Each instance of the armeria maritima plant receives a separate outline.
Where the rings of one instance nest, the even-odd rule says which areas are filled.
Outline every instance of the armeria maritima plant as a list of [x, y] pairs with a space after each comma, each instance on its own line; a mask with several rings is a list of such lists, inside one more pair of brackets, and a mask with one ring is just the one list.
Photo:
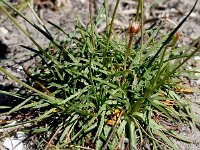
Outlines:
[[[41, 60], [36, 67], [24, 68], [28, 82], [25, 84], [0, 66], [0, 71], [27, 89], [21, 96], [23, 102], [17, 106], [11, 106], [8, 114], [17, 114], [21, 112], [29, 113], [30, 115], [18, 121], [16, 125], [30, 123], [31, 127], [25, 127], [20, 130], [28, 132], [33, 139], [36, 149], [67, 149], [71, 148], [80, 149], [124, 149], [128, 145], [130, 150], [143, 148], [156, 149], [179, 149], [170, 139], [169, 136], [186, 142], [190, 142], [170, 128], [170, 123], [194, 121], [188, 102], [183, 100], [175, 90], [177, 86], [178, 78], [184, 69], [183, 67], [186, 62], [199, 51], [200, 47], [179, 48], [175, 45], [172, 52], [170, 43], [173, 39], [177, 41], [179, 36], [178, 31], [194, 9], [197, 2], [188, 14], [171, 32], [164, 35], [160, 32], [163, 22], [156, 24], [149, 29], [145, 29], [143, 23], [143, 0], [138, 0], [138, 12], [133, 22], [130, 26], [129, 36], [124, 39], [113, 33], [114, 27], [114, 21], [120, 0], [116, 0], [116, 5], [110, 23], [109, 21], [107, 0], [104, 0], [103, 10], [105, 10], [106, 18], [102, 19], [101, 14], [93, 20], [92, 10], [90, 5], [90, 25], [88, 26], [77, 21], [75, 34], [68, 34], [59, 26], [54, 23], [48, 22], [53, 26], [65, 37], [65, 41], [60, 41], [54, 37], [48, 29], [42, 24], [39, 26], [33, 23], [9, 3], [5, 0], [1, 0], [0, 8], [13, 22], [35, 45], [35, 49], [28, 46], [22, 46], [35, 53], [37, 53]], [[49, 47], [45, 48], [35, 41], [28, 32], [24, 30], [16, 20], [9, 13], [6, 9], [5, 5], [13, 10], [50, 41]], [[95, 23], [106, 22], [105, 34], [96, 32], [97, 25]], [[5, 125], [0, 128], [6, 128], [10, 125]]]

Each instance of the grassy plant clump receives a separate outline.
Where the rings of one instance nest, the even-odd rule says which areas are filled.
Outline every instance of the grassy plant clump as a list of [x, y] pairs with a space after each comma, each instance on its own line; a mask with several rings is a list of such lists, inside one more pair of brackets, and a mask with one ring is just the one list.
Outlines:
[[[5, 73], [15, 81], [27, 88], [26, 93], [20, 96], [25, 100], [20, 104], [12, 108], [7, 114], [16, 114], [22, 112], [31, 114], [19, 122], [24, 124], [30, 122], [32, 127], [23, 129], [33, 137], [37, 149], [66, 149], [70, 148], [81, 149], [124, 149], [128, 146], [131, 149], [149, 148], [150, 149], [163, 149], [167, 148], [178, 149], [176, 145], [170, 140], [169, 136], [188, 142], [190, 141], [175, 132], [172, 124], [179, 125], [183, 122], [193, 121], [190, 107], [188, 102], [180, 98], [181, 96], [175, 92], [180, 81], [178, 78], [184, 70], [183, 64], [198, 52], [200, 48], [188, 47], [178, 47], [176, 43], [178, 39], [178, 31], [180, 27], [186, 20], [193, 10], [195, 6], [183, 20], [175, 29], [168, 33], [163, 34], [161, 31], [162, 26], [165, 22], [156, 23], [148, 29], [144, 29], [143, 22], [143, 13], [139, 13], [143, 10], [143, 0], [139, 1], [138, 12], [135, 20], [130, 23], [129, 33], [122, 33], [126, 36], [120, 36], [114, 32], [113, 24], [119, 1], [117, 0], [115, 8], [112, 17], [111, 22], [108, 21], [107, 4], [105, 0], [104, 7], [106, 18], [102, 18], [100, 13], [93, 21], [91, 0], [90, 5], [90, 25], [84, 25], [78, 20], [76, 24], [76, 29], [73, 34], [66, 33], [62, 28], [51, 22], [48, 22], [56, 28], [66, 39], [62, 41], [57, 40], [43, 24], [40, 26], [34, 24], [27, 18], [4, 0], [0, 1], [11, 8], [45, 36], [50, 41], [49, 48], [42, 48], [16, 21], [5, 9], [0, 3], [0, 8], [31, 41], [36, 45], [37, 49], [26, 46], [22, 46], [34, 52], [40, 56], [40, 62], [36, 67], [24, 68], [24, 70], [27, 75], [27, 83], [21, 82], [0, 66], [0, 71]], [[96, 29], [99, 23], [104, 21], [108, 24], [104, 33], [98, 33]]]

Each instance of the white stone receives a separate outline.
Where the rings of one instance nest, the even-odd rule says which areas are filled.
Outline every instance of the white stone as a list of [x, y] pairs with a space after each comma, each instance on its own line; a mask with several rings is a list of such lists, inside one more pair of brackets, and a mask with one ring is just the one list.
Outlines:
[[85, 0], [80, 0], [81, 3], [85, 3]]
[[26, 150], [25, 148], [25, 144], [24, 146], [23, 141], [26, 137], [26, 135], [22, 132], [17, 132], [16, 135], [16, 137], [9, 137], [5, 138], [4, 143], [3, 141], [3, 146], [9, 150]]
[[199, 59], [200, 61], [200, 56], [194, 56], [194, 60], [198, 61]]
[[18, 70], [19, 72], [23, 70], [23, 68], [24, 67], [20, 66], [17, 68], [17, 72]]
[[190, 70], [192, 69], [192, 66], [187, 66], [187, 69]]
[[1, 34], [5, 35], [6, 33], [7, 35], [8, 31], [6, 28], [2, 27], [0, 27], [0, 30]]

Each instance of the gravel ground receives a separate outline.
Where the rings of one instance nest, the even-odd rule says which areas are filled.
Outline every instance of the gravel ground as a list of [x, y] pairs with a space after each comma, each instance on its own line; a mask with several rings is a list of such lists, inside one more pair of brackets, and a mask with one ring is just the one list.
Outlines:
[[[28, 46], [33, 44], [26, 38], [22, 34], [1, 12], [0, 15], [0, 49], [1, 47], [0, 56], [0, 65], [4, 67], [16, 77], [22, 80], [25, 80], [25, 76], [22, 70], [22, 65], [30, 66], [35, 64], [36, 59], [31, 52], [26, 50], [19, 46], [20, 44]], [[73, 31], [75, 21], [77, 17], [81, 18], [82, 22], [88, 24], [88, 1], [80, 0], [65, 0], [62, 8], [52, 8], [53, 10], [44, 8], [40, 9], [38, 8], [37, 12], [40, 17], [44, 23], [54, 35], [58, 31], [47, 23], [47, 19], [63, 27], [67, 31]], [[169, 1], [165, 0], [160, 0], [158, 3], [158, 9], [156, 9], [150, 13], [148, 8], [153, 2], [153, 0], [146, 0], [145, 16], [147, 20], [153, 16], [156, 17], [166, 15], [173, 21], [178, 23], [188, 12], [191, 8], [195, 0], [173, 0]], [[196, 39], [200, 36], [200, 2], [198, 2], [197, 7], [189, 19], [184, 25], [181, 29], [182, 33], [183, 41], [189, 45]], [[196, 150], [200, 149], [200, 133], [199, 129], [195, 128], [191, 129], [184, 124], [180, 131], [184, 135], [193, 141], [189, 144], [174, 140], [181, 150]], [[123, 3], [119, 9], [118, 19], [114, 24], [122, 26], [125, 28], [127, 27], [131, 18], [135, 11], [131, 4], [131, 0], [121, 0]], [[195, 93], [187, 96], [192, 102], [192, 107], [195, 114], [199, 116], [200, 114], [200, 76], [198, 73], [195, 80], [191, 80], [190, 85], [194, 92]], [[42, 35], [37, 32], [29, 25], [17, 16], [16, 19], [24, 28], [28, 30], [31, 34], [40, 44], [44, 46], [48, 44], [48, 42]], [[0, 73], [0, 90], [17, 90], [18, 86], [4, 75]], [[188, 63], [188, 67], [191, 67], [194, 62], [196, 66], [200, 68], [200, 63], [199, 55], [193, 61]], [[30, 11], [26, 9], [22, 12], [36, 23], [38, 23]], [[9, 99], [4, 95], [0, 94], [0, 105], [3, 100]], [[114, 5], [108, 0], [111, 10], [113, 10]], [[104, 26], [105, 25], [101, 25], [99, 30], [103, 30]], [[98, 5], [99, 0], [95, 1]], [[132, 3], [134, 4], [134, 0]]]

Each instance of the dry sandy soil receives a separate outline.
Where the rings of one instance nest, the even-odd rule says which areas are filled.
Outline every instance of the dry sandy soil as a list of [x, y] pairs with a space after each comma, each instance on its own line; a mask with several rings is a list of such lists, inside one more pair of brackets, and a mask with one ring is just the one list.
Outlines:
[[[14, 26], [5, 16], [1, 11], [0, 13], [0, 65], [5, 68], [18, 78], [24, 81], [24, 75], [21, 66], [24, 65], [32, 65], [35, 63], [35, 59], [32, 53], [26, 50], [19, 46], [20, 44], [30, 46], [33, 44], [19, 31]], [[88, 1], [80, 0], [64, 0], [64, 6], [57, 8], [53, 8], [54, 4], [47, 4], [55, 10], [43, 8], [44, 5], [40, 4], [41, 9], [37, 9], [36, 11], [44, 23], [49, 29], [52, 33], [56, 34], [57, 30], [48, 24], [47, 25], [47, 20], [51, 21], [58, 25], [62, 26], [65, 30], [71, 32], [74, 28], [74, 23], [78, 16], [84, 23], [88, 23]], [[194, 3], [194, 0], [169, 0], [171, 1], [163, 0], [145, 0], [145, 16], [147, 20], [153, 17], [158, 17], [166, 15], [172, 20], [177, 23], [188, 13]], [[199, 1], [195, 10], [189, 19], [184, 25], [181, 29], [182, 35], [182, 40], [189, 45], [196, 39], [200, 36], [200, 3]], [[178, 141], [173, 141], [178, 144], [178, 145], [181, 150], [196, 150], [200, 149], [200, 132], [197, 128], [191, 129], [185, 125], [180, 130], [181, 133], [185, 135], [192, 140], [192, 143], [188, 144]], [[127, 0], [120, 0], [124, 3], [119, 7], [118, 19], [114, 24], [127, 28], [129, 21], [133, 15], [135, 11], [134, 7], [135, 1]], [[200, 116], [200, 75], [197, 75], [196, 79], [190, 81], [190, 85], [193, 90], [194, 88], [194, 94], [186, 96], [192, 101], [192, 107], [196, 115]], [[47, 45], [48, 41], [18, 16], [16, 16], [17, 21], [26, 29], [30, 32], [33, 37], [42, 45]], [[2, 74], [0, 74], [0, 90], [17, 90], [17, 85], [5, 76]], [[29, 17], [33, 22], [38, 23], [32, 14], [27, 9], [22, 11], [25, 15]], [[194, 59], [196, 65], [200, 67], [200, 55]], [[112, 12], [114, 5], [113, 0], [108, 0], [110, 9]], [[0, 103], [6, 99], [5, 95], [0, 95]], [[103, 0], [96, 1], [95, 9], [99, 4]], [[192, 62], [188, 62], [188, 68], [192, 67]], [[105, 25], [101, 25], [99, 30], [103, 30], [104, 26]], [[148, 11], [150, 6], [153, 8], [152, 12]], [[11, 2], [15, 5], [18, 1], [16, 0]], [[158, 4], [153, 7], [153, 3]]]

